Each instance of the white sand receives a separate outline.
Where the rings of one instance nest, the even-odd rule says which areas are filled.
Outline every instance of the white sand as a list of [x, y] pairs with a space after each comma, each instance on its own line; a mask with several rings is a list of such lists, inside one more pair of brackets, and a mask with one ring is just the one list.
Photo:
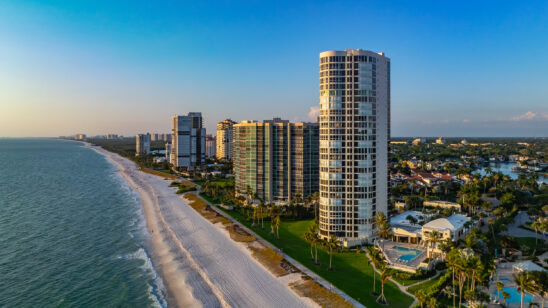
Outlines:
[[174, 188], [169, 187], [170, 180], [166, 181], [159, 177], [138, 171], [135, 164], [127, 159], [98, 147], [90, 147], [104, 155], [119, 168], [122, 175], [139, 194], [145, 213], [148, 227], [152, 234], [154, 246], [153, 258], [168, 290], [168, 301], [170, 305], [181, 307], [310, 307], [318, 306], [309, 298], [301, 298], [286, 284], [299, 278], [295, 276], [277, 278], [252, 257], [245, 245], [232, 241], [226, 231], [212, 224], [192, 209], [184, 199], [174, 193]]

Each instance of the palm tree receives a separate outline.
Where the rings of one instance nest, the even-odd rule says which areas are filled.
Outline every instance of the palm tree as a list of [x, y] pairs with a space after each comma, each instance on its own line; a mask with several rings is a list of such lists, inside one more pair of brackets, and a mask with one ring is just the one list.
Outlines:
[[251, 186], [248, 185], [246, 188], [246, 191], [247, 197], [251, 199], [252, 201], [253, 195], [253, 191], [251, 187]]
[[496, 285], [498, 292], [497, 294], [499, 298], [500, 298], [503, 287], [504, 289], [504, 284], [502, 282], [498, 281], [497, 280]]
[[[536, 221], [532, 223], [531, 226], [535, 231], [536, 235], [538, 235], [539, 228], [540, 230], [541, 228], [541, 224], [537, 221]], [[538, 237], [535, 237], [535, 246], [538, 247]]]
[[313, 251], [315, 233], [312, 229], [312, 225], [307, 232], [306, 232], [304, 236], [305, 240], [310, 242], [310, 247], [311, 259], [314, 260], [314, 256]]
[[521, 272], [518, 274], [513, 276], [514, 282], [516, 285], [516, 289], [520, 294], [520, 308], [523, 308], [523, 298], [525, 294], [525, 293], [530, 287], [530, 282], [531, 282], [528, 276], [527, 272]]
[[315, 192], [312, 196], [312, 200], [314, 207], [314, 215], [316, 223], [318, 221], [317, 214], [319, 199], [319, 192]]
[[327, 248], [329, 248], [330, 261], [329, 264], [329, 270], [332, 270], [332, 258], [333, 248], [337, 248], [339, 244], [339, 240], [333, 235], [331, 235], [328, 239], [325, 244], [326, 244]]
[[381, 211], [379, 211], [375, 217], [374, 219], [374, 223], [377, 228], [382, 225], [388, 222], [386, 215]]
[[262, 200], [260, 200], [259, 207], [258, 205], [260, 212], [261, 224], [261, 228], [264, 229], [264, 211], [266, 207], [264, 201]]
[[364, 249], [365, 255], [364, 253], [366, 260], [368, 266], [372, 266], [372, 270], [374, 275], [373, 280], [373, 294], [376, 294], [376, 271], [371, 264], [372, 263], [368, 257]]
[[[426, 240], [429, 244], [430, 247], [430, 245], [434, 248], [435, 248], [437, 244], [441, 241], [442, 235], [441, 233], [435, 230], [433, 230], [433, 231], [427, 234], [427, 236]], [[432, 255], [429, 256], [432, 257]]]
[[422, 289], [419, 289], [415, 294], [416, 299], [418, 300], [421, 306], [421, 308], [423, 308], [423, 306], [428, 300], [428, 296], [426, 292]]
[[456, 296], [455, 285], [455, 275], [458, 269], [458, 260], [459, 256], [458, 251], [457, 249], [452, 249], [449, 253], [446, 258], [447, 266], [451, 269], [452, 275], [452, 284], [451, 284], [453, 291], [452, 289], [453, 299], [453, 307], [455, 307]]
[[531, 288], [531, 292], [537, 294], [540, 298], [541, 296], [542, 303], [541, 308], [544, 308], [545, 299], [546, 295], [548, 292], [548, 272], [544, 271], [533, 271], [529, 273], [533, 282]]
[[490, 227], [492, 231], [493, 240], [494, 244], [496, 242], [495, 238], [494, 227], [495, 219], [493, 218], [488, 218], [487, 221], [490, 226]]
[[377, 298], [377, 302], [384, 304], [388, 304], [388, 302], [384, 294], [384, 285], [387, 280], [392, 277], [391, 276], [389, 270], [386, 268], [384, 268], [381, 273], [381, 295]]
[[505, 304], [507, 303], [507, 299], [511, 296], [510, 295], [508, 292], [504, 291], [502, 291], [502, 295], [504, 299]]
[[272, 223], [273, 223], [273, 225], [276, 229], [276, 236], [278, 240], [279, 238], [279, 227], [281, 223], [281, 220], [279, 215], [277, 216], [276, 217]]
[[436, 298], [433, 297], [429, 299], [428, 303], [428, 307], [431, 308], [436, 308], [440, 306], [436, 299]]

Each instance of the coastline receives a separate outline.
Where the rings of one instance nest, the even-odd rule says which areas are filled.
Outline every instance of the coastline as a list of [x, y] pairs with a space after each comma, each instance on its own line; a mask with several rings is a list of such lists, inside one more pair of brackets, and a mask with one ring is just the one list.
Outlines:
[[151, 258], [166, 288], [167, 300], [169, 307], [228, 307], [232, 306], [245, 307], [277, 307], [281, 306], [298, 307], [318, 307], [312, 299], [301, 296], [289, 285], [301, 279], [300, 275], [295, 273], [277, 277], [255, 258], [247, 245], [232, 240], [230, 235], [220, 223], [213, 224], [189, 206], [187, 199], [175, 194], [174, 188], [168, 187], [171, 181], [139, 171], [132, 161], [85, 142], [85, 146], [104, 156], [114, 165], [125, 180], [139, 195], [145, 216], [146, 224], [152, 239]]

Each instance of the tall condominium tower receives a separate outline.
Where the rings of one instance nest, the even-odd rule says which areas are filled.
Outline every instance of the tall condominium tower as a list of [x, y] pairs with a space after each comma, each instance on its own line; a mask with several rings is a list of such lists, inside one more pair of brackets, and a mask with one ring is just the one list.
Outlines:
[[318, 190], [319, 172], [318, 166], [319, 160], [318, 152], [319, 144], [319, 127], [317, 123], [292, 123], [276, 118], [262, 123], [255, 121], [245, 121], [234, 125], [234, 166], [236, 191], [246, 194], [248, 187], [263, 200], [268, 201], [290, 202], [298, 193], [303, 197], [311, 195]]
[[216, 158], [221, 159], [231, 160], [233, 156], [233, 125], [238, 123], [229, 119], [223, 121], [218, 123], [217, 125]]
[[333, 235], [343, 241], [344, 246], [355, 246], [370, 240], [374, 235], [374, 216], [379, 212], [387, 213], [388, 191], [388, 148], [390, 133], [390, 59], [379, 53], [357, 49], [348, 49], [344, 51], [328, 51], [320, 53], [320, 214], [319, 234], [324, 238]]
[[205, 148], [206, 144], [205, 140], [206, 132], [202, 125], [202, 116], [200, 112], [192, 112], [182, 116], [176, 115], [172, 117], [172, 142], [170, 163], [177, 167], [182, 167], [192, 171], [205, 163]]
[[150, 152], [151, 135], [149, 133], [145, 134], [140, 134], [136, 135], [136, 156], [145, 155], [149, 154]]

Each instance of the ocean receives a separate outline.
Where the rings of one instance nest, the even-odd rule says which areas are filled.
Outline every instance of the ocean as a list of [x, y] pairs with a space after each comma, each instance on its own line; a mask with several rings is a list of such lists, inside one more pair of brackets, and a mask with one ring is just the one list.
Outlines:
[[86, 147], [79, 142], [51, 139], [0, 139], [0, 307], [167, 307], [163, 285], [151, 262], [147, 252], [151, 239], [148, 233], [138, 195], [127, 184], [105, 157]]

